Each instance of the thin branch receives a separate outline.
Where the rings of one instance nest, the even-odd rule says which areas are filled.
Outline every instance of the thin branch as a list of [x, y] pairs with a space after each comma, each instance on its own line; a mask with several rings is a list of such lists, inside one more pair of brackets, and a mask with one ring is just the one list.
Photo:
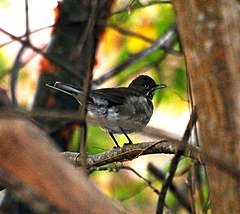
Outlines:
[[83, 160], [83, 166], [85, 170], [87, 168], [86, 157], [87, 159], [86, 144], [87, 132], [86, 117], [86, 113], [87, 113], [86, 109], [87, 103], [87, 99], [89, 95], [91, 84], [92, 76], [93, 62], [94, 52], [93, 54], [94, 42], [94, 36], [93, 38], [94, 30], [94, 26], [96, 21], [97, 1], [98, 0], [93, 0], [91, 3], [91, 11], [90, 18], [87, 25], [86, 30], [87, 31], [82, 35], [87, 37], [82, 39], [84, 39], [80, 44], [79, 51], [80, 51], [79, 55], [81, 53], [83, 45], [86, 41], [87, 55], [86, 70], [85, 79], [83, 85], [83, 93], [84, 95], [81, 103], [82, 107], [80, 111], [80, 119], [84, 121], [84, 123], [80, 130], [79, 145], [79, 152], [81, 152]]
[[[31, 35], [43, 30], [54, 27], [56, 25], [54, 24], [52, 25], [50, 25], [45, 27], [39, 28], [30, 32], [29, 31], [29, 35]], [[11, 40], [9, 41], [8, 41], [2, 44], [0, 44], [0, 48], [4, 47], [5, 46], [10, 44], [16, 40]], [[25, 33], [24, 35], [18, 37], [16, 38], [23, 39], [25, 37]]]
[[152, 43], [155, 41], [151, 39], [138, 33], [131, 31], [125, 29], [121, 27], [117, 24], [112, 23], [108, 23], [107, 25], [106, 23], [106, 26], [111, 28], [126, 36], [129, 36], [137, 38], [142, 40], [148, 43]]
[[137, 53], [132, 55], [126, 60], [107, 73], [92, 82], [95, 85], [99, 85], [105, 81], [111, 78], [122, 71], [123, 70], [141, 60], [150, 54], [162, 48], [163, 49], [168, 49], [167, 45], [169, 45], [173, 39], [175, 34], [176, 28], [176, 24], [175, 22], [172, 26], [149, 47]]
[[182, 140], [183, 142], [183, 146], [182, 150], [178, 150], [175, 155], [171, 162], [170, 168], [169, 172], [165, 178], [164, 182], [163, 180], [163, 185], [161, 190], [161, 194], [159, 196], [157, 207], [157, 214], [162, 214], [163, 212], [165, 200], [167, 192], [167, 191], [173, 180], [175, 173], [177, 169], [178, 164], [180, 161], [180, 159], [183, 154], [185, 150], [188, 142], [191, 135], [192, 129], [194, 126], [197, 120], [197, 117], [196, 108], [193, 108], [193, 110], [188, 124], [186, 129]]
[[28, 4], [28, 0], [25, 0], [25, 9], [26, 17], [25, 15], [26, 23], [25, 40], [25, 41], [18, 53], [14, 62], [14, 64], [11, 70], [11, 81], [10, 85], [11, 91], [11, 95], [13, 104], [16, 109], [18, 108], [17, 98], [16, 97], [16, 88], [17, 80], [19, 75], [19, 71], [22, 66], [22, 59], [21, 59], [24, 52], [27, 46], [27, 43], [28, 45], [30, 40], [29, 37], [29, 21]]
[[[191, 206], [188, 201], [182, 193], [176, 186], [174, 183], [171, 183], [169, 187], [171, 191], [175, 196], [177, 199], [183, 206], [186, 210], [191, 213]], [[147, 167], [150, 172], [157, 178], [163, 181], [165, 179], [165, 175], [161, 170], [156, 167], [151, 163], [147, 165]]]
[[[162, 4], [167, 3], [165, 4], [170, 4], [173, 2], [170, 0], [162, 0], [158, 1], [154, 1], [144, 4], [138, 5], [137, 7], [131, 8], [131, 12], [133, 12], [135, 10], [140, 9], [151, 6], [157, 4]], [[122, 9], [119, 10], [114, 12], [109, 16], [111, 16], [126, 12], [129, 12], [129, 3], [127, 6]]]
[[77, 73], [72, 67], [72, 66], [63, 59], [60, 59], [57, 54], [52, 54], [54, 53], [48, 54], [50, 53], [46, 53], [41, 49], [40, 49], [29, 43], [26, 43], [26, 41], [22, 40], [21, 37], [14, 36], [14, 35], [8, 32], [1, 28], [0, 27], [0, 31], [1, 31], [10, 37], [14, 40], [18, 41], [19, 42], [23, 45], [26, 45], [26, 47], [30, 48], [34, 51], [43, 56], [53, 63], [57, 66], [61, 66], [60, 67], [68, 72], [75, 77], [79, 78], [84, 79], [84, 75], [81, 73]]
[[142, 73], [140, 74], [142, 74], [148, 71], [149, 69], [154, 68], [160, 64], [164, 61], [165, 58], [166, 60], [167, 54], [165, 51], [163, 54], [159, 54], [159, 55], [154, 61], [145, 63], [145, 65], [143, 65], [140, 67], [136, 69], [135, 68], [133, 73], [128, 75], [127, 79], [125, 78], [120, 81], [119, 82], [120, 85], [124, 83], [126, 83], [126, 81], [134, 78], [136, 74]]
[[17, 110], [18, 106], [16, 95], [16, 86], [19, 73], [19, 71], [22, 66], [22, 59], [21, 59], [24, 52], [26, 48], [23, 44], [17, 55], [14, 62], [13, 66], [11, 70], [11, 77], [10, 84], [11, 92], [11, 96], [13, 104], [13, 105]]
[[26, 28], [25, 35], [26, 39], [25, 39], [27, 43], [30, 43], [30, 39], [29, 34], [30, 30], [29, 29], [29, 7], [28, 0], [25, 0], [25, 14], [26, 12], [25, 16], [26, 22], [25, 20], [26, 24]]
[[128, 166], [120, 165], [121, 166], [116, 166], [112, 167], [108, 166], [94, 167], [89, 168], [89, 172], [92, 173], [94, 171], [106, 171], [106, 170], [110, 172], [117, 172], [122, 169], [131, 171], [132, 172], [138, 177], [144, 181], [147, 185], [149, 187], [153, 190], [153, 192], [159, 195], [159, 193], [160, 193], [158, 189], [157, 189], [153, 186], [151, 181], [145, 178], [141, 175], [134, 169], [133, 168]]

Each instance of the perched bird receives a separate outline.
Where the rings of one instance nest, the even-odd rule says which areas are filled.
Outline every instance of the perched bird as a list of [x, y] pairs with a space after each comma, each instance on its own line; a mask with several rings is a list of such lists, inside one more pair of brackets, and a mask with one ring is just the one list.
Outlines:
[[[96, 119], [99, 123], [102, 128], [108, 131], [109, 134], [114, 141], [117, 147], [120, 147], [117, 141], [114, 136], [114, 134], [124, 134], [128, 140], [130, 145], [132, 142], [127, 134], [137, 132], [147, 125], [153, 113], [153, 106], [152, 99], [157, 89], [165, 88], [167, 86], [164, 84], [156, 84], [154, 80], [150, 77], [146, 75], [140, 75], [131, 82], [128, 87], [108, 88], [97, 89], [90, 91], [89, 96], [87, 99], [87, 109], [92, 117]], [[71, 85], [61, 82], [57, 82], [53, 84], [47, 84], [47, 86], [72, 96], [81, 104], [84, 96], [83, 92], [79, 89]]]

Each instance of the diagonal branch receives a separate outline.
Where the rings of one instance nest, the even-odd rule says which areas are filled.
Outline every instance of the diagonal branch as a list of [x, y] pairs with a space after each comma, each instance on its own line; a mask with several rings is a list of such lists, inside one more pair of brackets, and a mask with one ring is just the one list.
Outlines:
[[[113, 23], [107, 23], [106, 26], [111, 28], [126, 36], [129, 36], [137, 38], [142, 40], [148, 43], [152, 43], [155, 41], [145, 36], [135, 32], [128, 30], [125, 29], [121, 27], [117, 24]], [[100, 23], [101, 25], [101, 22]]]
[[75, 77], [79, 78], [79, 77], [83, 79], [84, 77], [84, 75], [80, 73], [81, 74], [77, 74], [76, 72], [71, 65], [68, 64], [66, 60], [62, 59], [61, 60], [57, 54], [50, 53], [52, 54], [50, 54], [48, 53], [43, 51], [43, 50], [21, 39], [23, 38], [15, 36], [14, 35], [1, 28], [0, 27], [0, 31], [7, 35], [14, 40], [19, 42], [23, 45], [31, 49], [35, 52], [41, 55], [46, 58], [57, 66], [59, 66], [64, 70], [65, 70]]
[[152, 1], [148, 3], [144, 4], [141, 3], [134, 7], [130, 7], [130, 6], [128, 3], [124, 8], [119, 10], [112, 13], [111, 16], [122, 13], [131, 11], [131, 12], [135, 10], [140, 9], [151, 6], [157, 4], [170, 4], [173, 2], [170, 0], [159, 0], [157, 1]]
[[165, 178], [159, 197], [157, 207], [157, 214], [162, 214], [163, 212], [166, 195], [169, 188], [173, 180], [179, 162], [181, 157], [184, 153], [187, 147], [187, 142], [188, 142], [191, 135], [192, 129], [194, 126], [197, 120], [197, 117], [196, 108], [194, 108], [188, 124], [183, 137], [183, 146], [181, 150], [178, 150], [171, 163], [169, 172]]
[[162, 48], [163, 49], [169, 49], [168, 47], [171, 43], [174, 37], [176, 30], [176, 24], [175, 22], [172, 26], [149, 47], [137, 53], [132, 55], [126, 60], [120, 64], [110, 71], [99, 78], [93, 81], [94, 86], [95, 85], [99, 85], [105, 81], [111, 78], [126, 68], [132, 65], [141, 60], [150, 54]]
[[109, 166], [93, 167], [90, 168], [89, 171], [91, 173], [95, 171], [106, 171], [106, 170], [110, 172], [118, 172], [120, 170], [125, 169], [123, 170], [128, 170], [135, 174], [135, 175], [141, 179], [146, 183], [148, 187], [152, 189], [154, 193], [159, 194], [159, 190], [155, 188], [152, 184], [152, 182], [141, 175], [134, 169], [133, 168], [128, 166], [121, 165], [119, 166], [112, 166], [114, 167]]
[[[171, 183], [169, 187], [171, 191], [175, 196], [177, 199], [188, 212], [191, 213], [191, 206], [184, 195], [182, 193], [178, 187], [172, 183]], [[151, 163], [149, 164], [148, 165], [148, 170], [157, 178], [162, 181], [165, 179], [165, 174], [159, 169]]]

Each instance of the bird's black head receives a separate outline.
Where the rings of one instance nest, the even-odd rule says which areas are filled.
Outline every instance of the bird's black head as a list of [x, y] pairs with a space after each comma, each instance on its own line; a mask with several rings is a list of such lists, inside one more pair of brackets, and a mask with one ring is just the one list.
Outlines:
[[131, 88], [133, 88], [139, 91], [144, 94], [151, 99], [152, 99], [154, 95], [156, 90], [161, 88], [165, 88], [167, 86], [164, 84], [156, 84], [154, 80], [150, 77], [146, 75], [140, 75], [132, 81], [128, 87]]

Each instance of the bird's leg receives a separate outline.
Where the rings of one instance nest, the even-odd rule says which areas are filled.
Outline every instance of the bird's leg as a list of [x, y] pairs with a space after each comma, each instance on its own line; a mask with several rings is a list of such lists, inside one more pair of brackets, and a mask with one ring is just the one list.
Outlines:
[[133, 143], [127, 134], [121, 129], [122, 132], [128, 140], [130, 142], [128, 143], [123, 144], [126, 145], [133, 144]]
[[109, 132], [109, 134], [115, 143], [118, 148], [120, 148], [120, 147], [112, 132]]

